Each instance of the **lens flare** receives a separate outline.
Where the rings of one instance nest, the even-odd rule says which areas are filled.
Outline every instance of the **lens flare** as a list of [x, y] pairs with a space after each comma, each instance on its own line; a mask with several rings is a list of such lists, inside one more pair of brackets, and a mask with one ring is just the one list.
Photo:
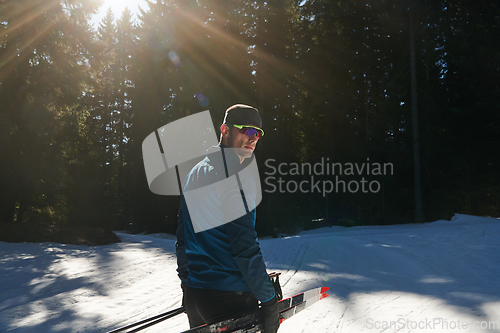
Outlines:
[[199, 92], [195, 95], [198, 100], [198, 102], [201, 107], [205, 107], [209, 104], [209, 100], [208, 97], [204, 96], [201, 92]]
[[176, 52], [172, 51], [169, 54], [169, 58], [174, 65], [176, 66], [180, 66], [181, 62], [180, 58], [177, 54]]

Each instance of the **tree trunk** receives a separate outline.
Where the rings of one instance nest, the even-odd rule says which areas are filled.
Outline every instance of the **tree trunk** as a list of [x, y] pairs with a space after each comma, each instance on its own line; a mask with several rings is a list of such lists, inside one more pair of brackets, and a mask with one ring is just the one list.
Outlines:
[[414, 21], [413, 17], [414, 13], [413, 2], [414, 1], [410, 0], [410, 19], [409, 23], [410, 41], [410, 51], [411, 73], [411, 89], [413, 133], [413, 147], [414, 169], [414, 184], [415, 206], [415, 223], [423, 223], [423, 218], [422, 192], [421, 185], [420, 158], [419, 126], [418, 119], [417, 83], [416, 58], [416, 54], [414, 30]]

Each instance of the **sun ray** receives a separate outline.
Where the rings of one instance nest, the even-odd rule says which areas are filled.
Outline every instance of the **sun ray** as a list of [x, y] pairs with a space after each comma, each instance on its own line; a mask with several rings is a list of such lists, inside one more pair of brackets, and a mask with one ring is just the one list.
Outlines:
[[[199, 29], [205, 29], [208, 35], [212, 36], [212, 39], [221, 41], [221, 44], [225, 44], [235, 46], [237, 50], [243, 54], [249, 54], [249, 45], [231, 35], [223, 30], [224, 25], [215, 26], [217, 25], [208, 24], [196, 13], [191, 10], [176, 7], [174, 10], [174, 16], [181, 18], [181, 21], [188, 22], [194, 25]], [[197, 51], [193, 46], [189, 46], [185, 48], [185, 52], [192, 58], [210, 75], [214, 78], [218, 78], [219, 82], [238, 80], [238, 77], [232, 77], [230, 80], [226, 77], [222, 77], [215, 65], [226, 65], [220, 61], [220, 54], [215, 54], [207, 48], [199, 45], [195, 42], [193, 43], [186, 43], [185, 45], [194, 45], [201, 48], [202, 52]], [[288, 76], [294, 69], [291, 65], [284, 61], [279, 61], [264, 51], [255, 48], [250, 52], [254, 55], [256, 64], [260, 62], [271, 67], [284, 77]], [[189, 34], [189, 30], [181, 36], [189, 41], [193, 41], [195, 37]], [[240, 96], [241, 92], [236, 91], [236, 85], [224, 85]], [[277, 86], [281, 86], [278, 84], [274, 84], [276, 80], [271, 77], [266, 77], [267, 84], [271, 83]], [[209, 62], [205, 57], [210, 57]], [[225, 17], [219, 14], [218, 17]], [[222, 48], [219, 52], [224, 52]]]
[[[59, 1], [47, 1], [39, 2], [38, 5], [27, 7], [15, 6], [11, 3], [7, 6], [6, 11], [9, 18], [7, 28], [4, 33], [7, 51], [4, 55], [3, 59], [0, 59], [0, 81], [2, 81], [16, 66], [19, 63], [26, 60], [30, 55], [28, 48], [34, 45], [36, 41], [44, 36], [58, 23], [60, 16], [40, 27], [36, 27], [39, 18], [45, 16], [47, 11], [51, 11], [56, 6], [60, 6]], [[17, 39], [21, 39], [20, 45], [13, 45]], [[24, 40], [22, 38], [29, 33], [29, 37]]]

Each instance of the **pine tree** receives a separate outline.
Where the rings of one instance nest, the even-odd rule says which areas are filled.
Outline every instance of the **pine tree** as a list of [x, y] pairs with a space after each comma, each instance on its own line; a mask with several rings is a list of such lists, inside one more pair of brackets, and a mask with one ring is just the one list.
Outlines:
[[35, 221], [41, 219], [63, 219], [66, 206], [64, 200], [64, 189], [67, 184], [65, 166], [66, 143], [72, 140], [68, 135], [76, 124], [68, 120], [72, 113], [80, 114], [83, 110], [78, 103], [85, 86], [88, 52], [91, 36], [88, 20], [97, 7], [94, 1], [78, 1], [68, 2], [30, 0], [32, 1], [2, 1], [2, 26], [3, 30], [0, 57], [1, 69], [0, 102], [2, 106], [0, 120], [6, 133], [0, 154], [9, 162], [2, 165], [2, 185], [0, 197], [10, 199], [1, 202], [2, 220], [23, 222], [27, 220]]

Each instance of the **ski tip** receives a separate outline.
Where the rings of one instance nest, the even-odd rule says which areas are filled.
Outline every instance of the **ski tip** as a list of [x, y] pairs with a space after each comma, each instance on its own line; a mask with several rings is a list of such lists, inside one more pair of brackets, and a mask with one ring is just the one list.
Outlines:
[[320, 295], [320, 300], [321, 300], [329, 296], [329, 294], [323, 293]]
[[320, 293], [324, 293], [328, 291], [329, 290], [331, 289], [328, 287], [321, 287], [321, 289]]

